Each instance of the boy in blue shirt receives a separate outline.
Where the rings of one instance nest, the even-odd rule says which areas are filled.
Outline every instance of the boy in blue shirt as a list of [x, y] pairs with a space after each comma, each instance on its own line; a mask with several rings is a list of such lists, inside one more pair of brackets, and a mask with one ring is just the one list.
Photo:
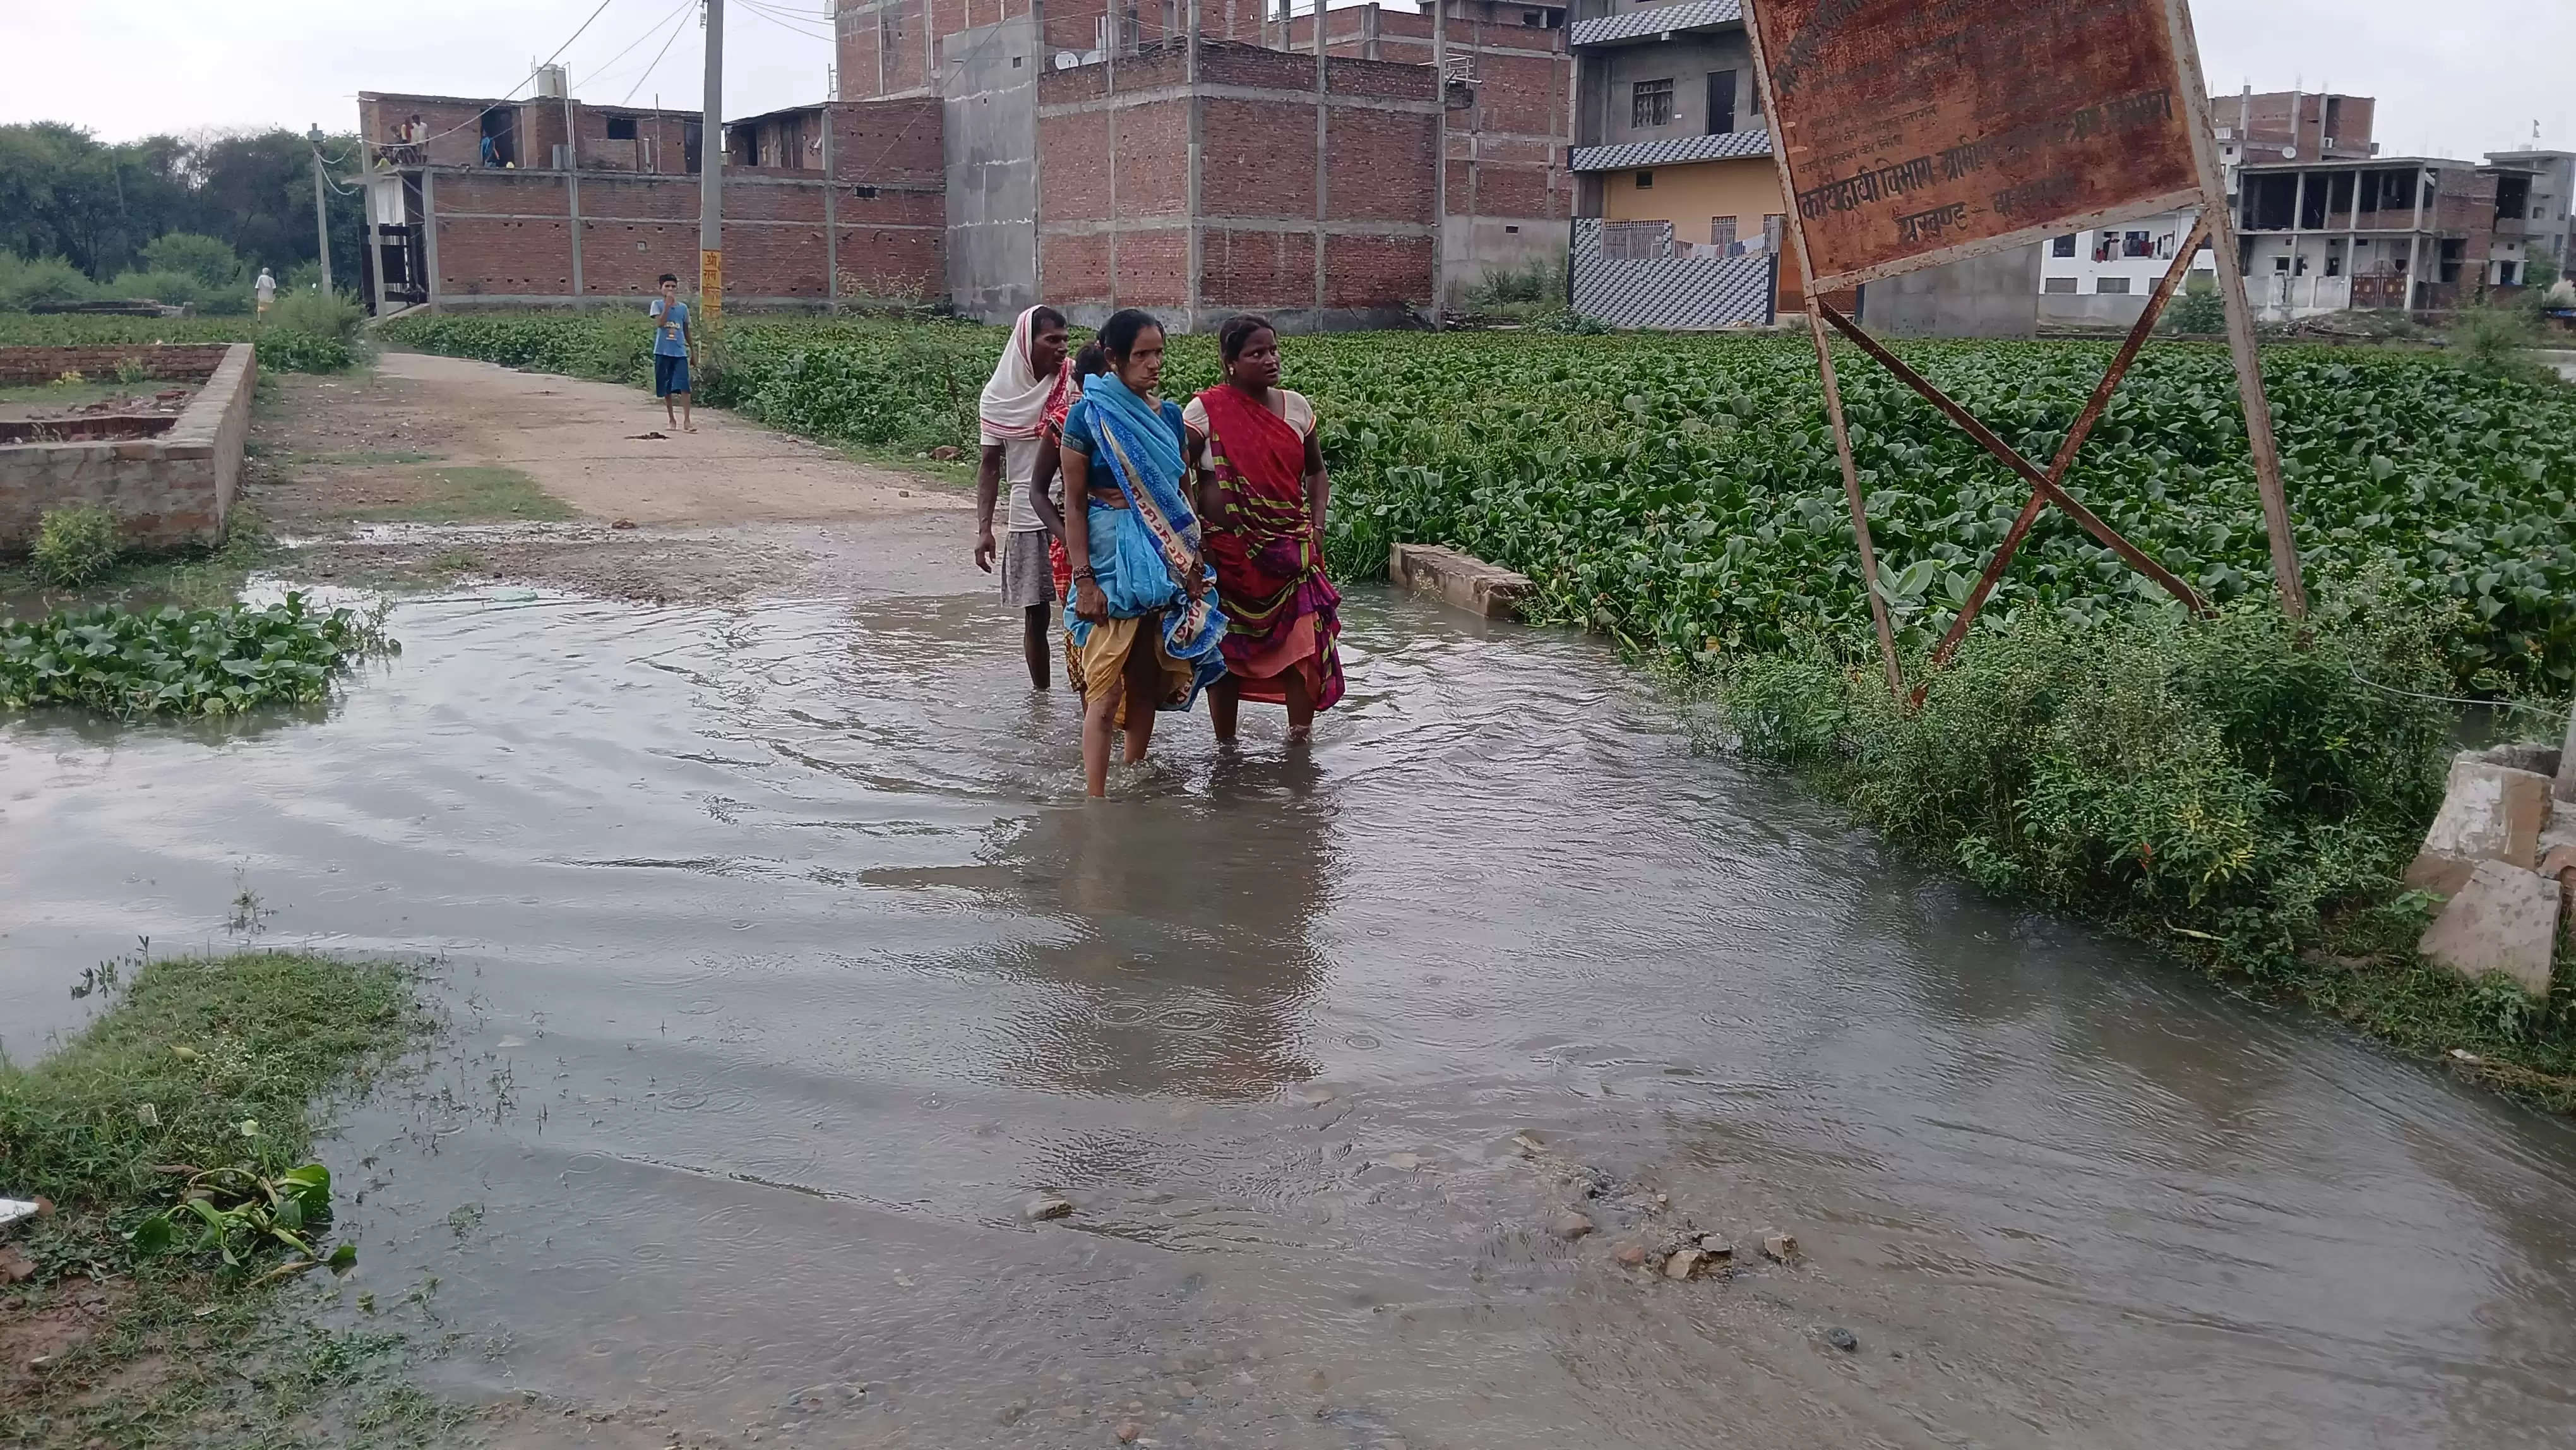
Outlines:
[[[678, 278], [666, 272], [659, 277], [660, 295], [649, 305], [648, 314], [656, 323], [654, 350], [655, 393], [663, 400], [671, 425], [683, 432], [694, 432], [690, 374], [694, 345], [694, 331], [688, 306], [678, 300]], [[673, 396], [678, 397], [677, 416], [673, 416]]]

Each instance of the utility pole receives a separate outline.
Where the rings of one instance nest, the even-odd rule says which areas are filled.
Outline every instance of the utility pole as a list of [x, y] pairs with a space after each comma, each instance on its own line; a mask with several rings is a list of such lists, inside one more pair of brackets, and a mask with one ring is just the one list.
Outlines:
[[704, 0], [705, 52], [704, 94], [701, 130], [700, 310], [704, 323], [711, 328], [720, 320], [722, 285], [721, 235], [721, 175], [723, 155], [722, 110], [722, 60], [723, 0]]
[[334, 293], [327, 215], [323, 154], [321, 148], [323, 137], [317, 122], [310, 125], [307, 138], [313, 150], [313, 176], [318, 248], [322, 291], [327, 295]]

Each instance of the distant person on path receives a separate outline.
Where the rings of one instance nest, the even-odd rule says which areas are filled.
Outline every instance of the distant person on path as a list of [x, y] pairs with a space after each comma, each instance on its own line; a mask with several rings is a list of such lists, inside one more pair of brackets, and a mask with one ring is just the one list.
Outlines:
[[1212, 726], [1221, 745], [1235, 740], [1240, 700], [1285, 705], [1291, 744], [1309, 739], [1314, 714], [1337, 703], [1345, 689], [1338, 653], [1338, 593], [1326, 575], [1323, 542], [1330, 490], [1311, 404], [1302, 395], [1278, 386], [1281, 374], [1276, 330], [1263, 316], [1239, 315], [1223, 323], [1218, 336], [1225, 381], [1195, 396], [1184, 412], [1189, 458], [1199, 482], [1200, 511], [1228, 630], [1221, 646], [1228, 673], [1208, 689]]
[[[656, 324], [654, 348], [655, 393], [665, 402], [666, 418], [678, 431], [694, 433], [690, 374], [695, 340], [690, 309], [678, 299], [678, 278], [666, 272], [659, 279], [660, 295], [649, 304], [648, 314]], [[673, 399], [678, 399], [675, 417]]]
[[979, 401], [981, 450], [974, 559], [979, 570], [993, 572], [996, 547], [993, 525], [997, 496], [1007, 480], [1007, 533], [1000, 552], [1003, 603], [1023, 610], [1024, 653], [1033, 689], [1050, 688], [1048, 653], [1050, 615], [1063, 596], [1053, 587], [1049, 559], [1050, 525], [1033, 498], [1032, 482], [1051, 417], [1060, 419], [1068, 408], [1072, 381], [1067, 359], [1067, 320], [1053, 308], [1038, 305], [1021, 313]]
[[254, 282], [255, 306], [255, 315], [262, 318], [270, 310], [275, 298], [278, 285], [270, 270], [264, 265]]
[[[1085, 680], [1083, 746], [1086, 791], [1091, 797], [1105, 797], [1111, 737], [1127, 698], [1183, 712], [1225, 668], [1219, 646], [1225, 627], [1199, 545], [1199, 525], [1186, 494], [1182, 409], [1159, 397], [1165, 332], [1150, 315], [1130, 308], [1111, 316], [1098, 335], [1111, 370], [1089, 380], [1064, 424], [1061, 454], [1068, 552], [1076, 562], [1067, 621]], [[1153, 723], [1151, 712], [1127, 710], [1126, 762], [1145, 759]]]

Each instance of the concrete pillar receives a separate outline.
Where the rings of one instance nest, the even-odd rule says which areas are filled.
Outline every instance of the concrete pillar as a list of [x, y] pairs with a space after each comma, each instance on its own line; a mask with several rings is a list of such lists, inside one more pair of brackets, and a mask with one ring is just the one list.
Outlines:
[[2571, 712], [2571, 718], [2564, 739], [2559, 769], [2555, 779], [2552, 794], [2559, 800], [2576, 801], [2576, 712]]
[[424, 272], [423, 291], [425, 303], [435, 304], [440, 275], [438, 252], [438, 221], [434, 190], [434, 171], [424, 167], [421, 178]]

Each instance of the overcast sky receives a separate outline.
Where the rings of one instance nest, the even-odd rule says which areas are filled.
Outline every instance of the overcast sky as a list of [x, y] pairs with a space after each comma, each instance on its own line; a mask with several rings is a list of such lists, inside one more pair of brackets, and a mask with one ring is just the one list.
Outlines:
[[[310, 124], [353, 130], [358, 89], [478, 96], [504, 92], [579, 28], [601, 0], [442, 0], [375, 7], [310, 0], [0, 0], [0, 54], [9, 57], [0, 121], [67, 120], [116, 141], [157, 133]], [[2197, 0], [2194, 8], [2212, 90], [2332, 89], [2379, 98], [2377, 136], [2387, 153], [2467, 156], [2530, 143], [2536, 121], [2544, 145], [2576, 150], [2576, 0]], [[575, 94], [586, 101], [695, 106], [703, 60], [695, 0], [612, 0], [564, 52]], [[726, 112], [733, 117], [822, 99], [833, 54], [825, 0], [728, 0]]]

